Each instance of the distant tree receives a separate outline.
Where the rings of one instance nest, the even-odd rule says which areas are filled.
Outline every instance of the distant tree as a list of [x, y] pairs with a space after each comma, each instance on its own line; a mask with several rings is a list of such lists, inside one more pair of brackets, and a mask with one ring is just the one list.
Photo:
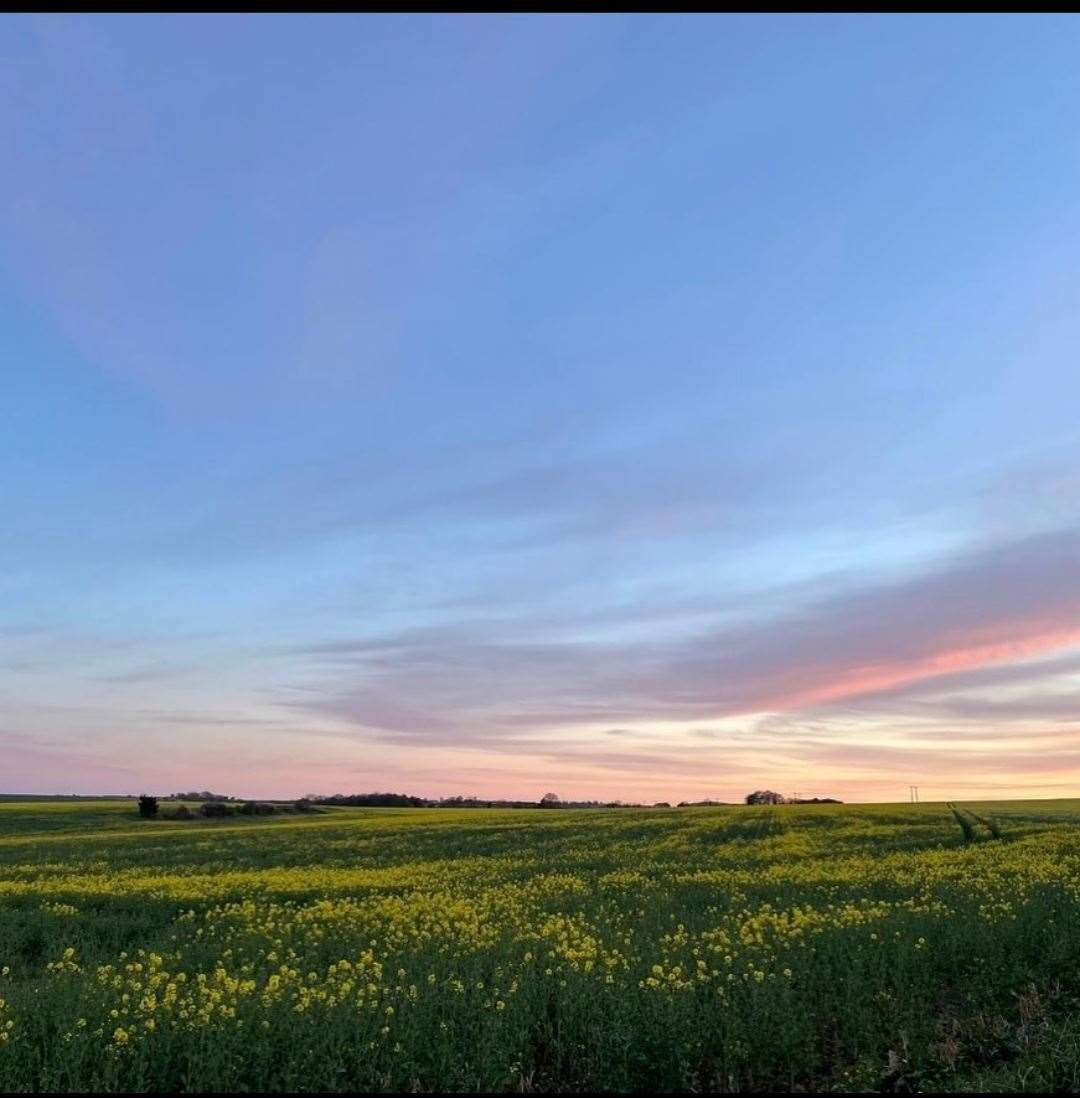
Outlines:
[[422, 798], [404, 794], [376, 792], [360, 794], [336, 794], [326, 797], [304, 798], [317, 804], [357, 807], [423, 807], [426, 803]]
[[450, 797], [442, 798], [438, 803], [438, 807], [453, 808], [470, 808], [483, 807], [482, 803], [474, 796], [466, 797], [462, 795], [456, 795]]
[[539, 803], [541, 807], [549, 808], [558, 807], [561, 802], [559, 796], [554, 793], [548, 792], [542, 796]]
[[139, 796], [138, 801], [138, 809], [140, 817], [145, 818], [152, 818], [157, 816], [158, 812], [158, 798], [144, 794]]
[[785, 798], [781, 794], [768, 790], [758, 790], [747, 795], [744, 802], [748, 805], [776, 805], [785, 803]]
[[653, 807], [658, 808], [671, 808], [670, 802], [665, 802], [656, 802]]
[[201, 814], [205, 817], [223, 817], [233, 815], [233, 808], [228, 804], [218, 801], [206, 801], [201, 804], [200, 808]]

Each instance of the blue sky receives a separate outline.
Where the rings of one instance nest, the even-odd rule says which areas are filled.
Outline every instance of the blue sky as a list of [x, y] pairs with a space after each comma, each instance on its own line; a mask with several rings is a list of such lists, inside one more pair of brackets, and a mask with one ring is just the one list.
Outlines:
[[0, 787], [10, 791], [167, 791], [196, 785], [261, 795], [390, 787], [421, 793], [732, 799], [761, 784], [867, 799], [902, 797], [912, 781], [943, 797], [1071, 793], [1080, 779], [1080, 307], [1075, 243], [1080, 225], [1080, 24], [1072, 17], [44, 17], [0, 21], [0, 355], [0, 487], [7, 517], [0, 543]]

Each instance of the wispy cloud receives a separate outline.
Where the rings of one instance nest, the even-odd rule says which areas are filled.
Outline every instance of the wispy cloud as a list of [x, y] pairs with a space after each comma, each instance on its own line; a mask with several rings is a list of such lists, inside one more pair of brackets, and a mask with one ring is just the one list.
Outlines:
[[1025, 673], [1010, 665], [1080, 643], [1080, 530], [1071, 528], [971, 551], [922, 574], [892, 583], [859, 587], [795, 610], [729, 629], [693, 630], [679, 639], [627, 644], [535, 642], [501, 636], [498, 624], [463, 625], [429, 634], [400, 634], [311, 645], [306, 655], [328, 670], [319, 695], [298, 704], [357, 724], [390, 738], [459, 742], [522, 734], [564, 724], [702, 720], [733, 715], [812, 708], [898, 694], [929, 683], [958, 686], [966, 675], [1021, 679]]

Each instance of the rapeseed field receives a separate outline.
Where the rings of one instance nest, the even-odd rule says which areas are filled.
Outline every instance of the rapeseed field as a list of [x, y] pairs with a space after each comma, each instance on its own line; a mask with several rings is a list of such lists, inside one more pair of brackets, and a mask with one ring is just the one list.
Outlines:
[[586, 811], [329, 809], [311, 816], [141, 821], [130, 803], [0, 802], [0, 1090], [9, 1092], [230, 1090], [537, 1091], [973, 1090], [1076, 1089], [1080, 1080], [1080, 801], [958, 806], [972, 827], [961, 828], [950, 805], [798, 806]]

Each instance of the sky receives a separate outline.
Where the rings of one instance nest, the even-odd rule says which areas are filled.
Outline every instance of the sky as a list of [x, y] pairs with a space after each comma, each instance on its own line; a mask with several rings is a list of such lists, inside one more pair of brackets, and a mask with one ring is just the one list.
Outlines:
[[103, 793], [205, 789], [262, 797], [375, 790], [537, 799], [734, 800], [759, 787], [860, 801], [973, 798], [1080, 794], [1080, 28], [1076, 17], [314, 17], [4, 16], [0, 32], [0, 792]]

